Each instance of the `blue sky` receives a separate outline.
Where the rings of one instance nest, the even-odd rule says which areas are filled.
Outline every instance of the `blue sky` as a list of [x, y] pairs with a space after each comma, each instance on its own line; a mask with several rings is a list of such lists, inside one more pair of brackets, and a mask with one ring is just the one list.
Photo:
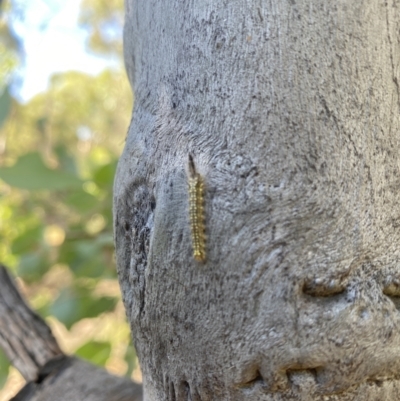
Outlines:
[[112, 59], [101, 58], [89, 53], [86, 48], [87, 32], [77, 25], [81, 0], [15, 0], [22, 13], [24, 18], [14, 21], [13, 26], [16, 32], [23, 42], [24, 64], [21, 71], [22, 85], [17, 90], [17, 94], [22, 101], [26, 101], [39, 92], [46, 90], [50, 77], [53, 73], [71, 70], [77, 70], [97, 74], [107, 66], [116, 65], [117, 61]]

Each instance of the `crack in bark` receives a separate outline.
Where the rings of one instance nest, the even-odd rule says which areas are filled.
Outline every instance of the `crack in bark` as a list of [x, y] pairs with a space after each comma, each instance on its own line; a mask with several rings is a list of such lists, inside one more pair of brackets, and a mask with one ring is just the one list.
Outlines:
[[388, 2], [385, 2], [386, 14], [386, 18], [387, 36], [389, 44], [390, 50], [390, 57], [392, 72], [392, 79], [394, 84], [396, 88], [397, 96], [397, 103], [400, 110], [400, 88], [398, 80], [395, 74], [395, 68], [393, 56], [393, 45], [390, 33], [389, 10], [388, 12]]
[[116, 223], [116, 242], [123, 241], [121, 245], [117, 244], [117, 249], [123, 249], [125, 254], [119, 255], [121, 269], [119, 270], [120, 282], [127, 282], [134, 293], [134, 299], [132, 304], [131, 294], [125, 294], [124, 287], [122, 285], [123, 297], [128, 311], [133, 312], [133, 319], [141, 318], [144, 312], [145, 306], [145, 300], [146, 280], [145, 276], [152, 224], [153, 213], [155, 206], [155, 202], [146, 186], [142, 184], [138, 184], [128, 190], [124, 198], [120, 200], [118, 208], [118, 217]]

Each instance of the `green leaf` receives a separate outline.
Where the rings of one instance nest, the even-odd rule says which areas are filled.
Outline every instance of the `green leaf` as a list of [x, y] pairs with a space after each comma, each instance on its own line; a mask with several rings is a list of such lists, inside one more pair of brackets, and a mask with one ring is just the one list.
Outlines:
[[105, 232], [100, 234], [96, 237], [95, 242], [97, 245], [102, 247], [107, 246], [115, 248], [114, 247], [114, 241], [112, 232]]
[[87, 360], [96, 365], [100, 366], [104, 366], [108, 359], [110, 355], [111, 351], [111, 347], [110, 343], [106, 342], [102, 342], [90, 341], [79, 348], [74, 354], [79, 357]]
[[73, 267], [73, 271], [77, 277], [82, 277], [99, 278], [105, 275], [106, 268], [107, 268], [101, 255], [97, 255], [91, 259], [85, 260], [78, 264]]
[[83, 317], [96, 317], [105, 312], [108, 312], [113, 310], [119, 299], [112, 297], [105, 297], [95, 298], [87, 297], [82, 300], [82, 311]]
[[38, 153], [30, 153], [21, 157], [13, 166], [0, 168], [0, 178], [10, 185], [18, 188], [32, 190], [59, 190], [74, 187], [79, 187], [82, 183], [80, 179], [71, 173], [51, 169], [46, 166]]
[[89, 318], [96, 317], [102, 313], [113, 310], [118, 300], [112, 297], [92, 297], [88, 288], [82, 287], [77, 287], [73, 288], [64, 288], [58, 297], [50, 308], [49, 313], [53, 315], [69, 329], [76, 322], [84, 318]]
[[55, 152], [57, 156], [58, 160], [60, 164], [60, 169], [66, 172], [68, 172], [72, 174], [77, 176], [78, 174], [78, 170], [77, 170], [75, 158], [68, 152], [68, 150], [65, 145], [61, 144], [55, 148]]
[[94, 173], [93, 180], [100, 188], [111, 188], [113, 184], [116, 169], [117, 161], [114, 161], [101, 167]]
[[127, 370], [125, 374], [128, 377], [130, 377], [134, 369], [136, 368], [137, 364], [137, 357], [135, 349], [132, 344], [129, 344], [126, 350], [125, 354], [124, 359], [128, 366]]
[[82, 213], [86, 213], [94, 209], [98, 204], [98, 199], [94, 196], [88, 193], [82, 189], [78, 189], [78, 190], [70, 192], [65, 199], [65, 203], [71, 207]]
[[36, 226], [24, 232], [18, 237], [14, 240], [12, 245], [11, 250], [13, 254], [18, 255], [23, 254], [36, 249], [39, 245], [41, 241], [43, 228], [42, 226]]
[[53, 315], [69, 329], [73, 324], [81, 319], [80, 304], [79, 300], [68, 287], [62, 290], [59, 296], [50, 308], [50, 314]]
[[29, 253], [31, 254], [26, 254], [21, 257], [18, 265], [17, 274], [23, 279], [28, 282], [39, 281], [43, 276], [50, 268], [48, 261], [45, 255], [38, 253]]
[[59, 260], [62, 263], [67, 263], [76, 277], [93, 277], [91, 278], [101, 277], [107, 269], [103, 255], [101, 243], [99, 244], [92, 240], [86, 241], [80, 240], [82, 241], [67, 241], [62, 245]]
[[3, 92], [0, 97], [0, 129], [2, 125], [3, 125], [7, 118], [9, 114], [11, 107], [11, 103], [12, 99], [9, 93], [9, 91], [7, 87]]
[[8, 359], [6, 357], [3, 351], [0, 348], [0, 389], [3, 387], [7, 380], [9, 371], [10, 363]]

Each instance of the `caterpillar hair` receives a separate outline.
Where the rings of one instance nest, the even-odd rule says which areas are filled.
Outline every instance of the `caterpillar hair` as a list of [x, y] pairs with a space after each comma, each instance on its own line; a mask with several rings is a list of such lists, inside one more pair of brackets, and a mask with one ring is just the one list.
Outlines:
[[189, 153], [189, 217], [191, 229], [191, 233], [194, 259], [200, 262], [205, 262], [206, 258], [206, 247], [205, 224], [204, 199], [204, 180], [202, 176], [197, 173], [192, 156]]

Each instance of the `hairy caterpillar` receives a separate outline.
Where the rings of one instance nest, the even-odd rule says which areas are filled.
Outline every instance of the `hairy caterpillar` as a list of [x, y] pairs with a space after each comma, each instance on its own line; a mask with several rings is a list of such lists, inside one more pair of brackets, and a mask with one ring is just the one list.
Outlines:
[[193, 258], [200, 262], [204, 262], [206, 258], [206, 245], [205, 226], [204, 203], [204, 181], [200, 174], [197, 173], [195, 167], [193, 159], [191, 155], [189, 155], [189, 215], [191, 230], [193, 253]]

